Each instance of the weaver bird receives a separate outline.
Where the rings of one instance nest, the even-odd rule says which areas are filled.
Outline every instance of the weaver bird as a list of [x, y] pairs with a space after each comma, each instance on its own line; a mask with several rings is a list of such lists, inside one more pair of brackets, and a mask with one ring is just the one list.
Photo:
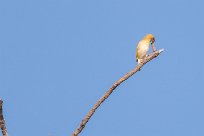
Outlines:
[[136, 52], [136, 59], [138, 63], [141, 63], [143, 59], [145, 59], [148, 55], [149, 47], [150, 45], [154, 46], [155, 39], [153, 35], [151, 34], [147, 34], [138, 44]]

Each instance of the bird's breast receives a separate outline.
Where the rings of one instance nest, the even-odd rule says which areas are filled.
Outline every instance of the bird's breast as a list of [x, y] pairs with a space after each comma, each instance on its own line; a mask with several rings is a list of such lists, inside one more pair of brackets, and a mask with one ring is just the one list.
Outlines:
[[149, 45], [147, 44], [145, 45], [143, 45], [141, 49], [143, 52], [148, 52], [149, 48]]

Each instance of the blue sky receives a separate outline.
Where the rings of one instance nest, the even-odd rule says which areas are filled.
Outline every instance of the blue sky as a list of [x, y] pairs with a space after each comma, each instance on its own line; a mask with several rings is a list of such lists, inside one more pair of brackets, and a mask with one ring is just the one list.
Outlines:
[[81, 136], [123, 136], [127, 135], [140, 136], [199, 136], [204, 135], [204, 63], [203, 59], [204, 41], [204, 2], [200, 0], [156, 0], [152, 1], [134, 0], [86, 0], [82, 1], [72, 0], [20, 0], [16, 1], [0, 1], [0, 96], [4, 101], [4, 114], [10, 136], [61, 136], [70, 135], [76, 128], [95, 102], [99, 99], [112, 84], [122, 76], [136, 66], [135, 53], [137, 43], [145, 34], [150, 33], [155, 35], [157, 49], [164, 48], [165, 52], [149, 63], [139, 72], [118, 87], [108, 100], [103, 103], [88, 123]]

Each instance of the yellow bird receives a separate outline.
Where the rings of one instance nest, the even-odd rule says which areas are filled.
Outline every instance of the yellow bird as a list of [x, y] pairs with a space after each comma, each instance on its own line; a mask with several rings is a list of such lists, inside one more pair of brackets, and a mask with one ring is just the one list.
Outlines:
[[138, 63], [141, 63], [143, 59], [145, 59], [148, 55], [149, 47], [150, 45], [155, 46], [153, 45], [155, 41], [155, 40], [154, 36], [151, 34], [147, 34], [138, 44], [136, 52], [136, 59]]

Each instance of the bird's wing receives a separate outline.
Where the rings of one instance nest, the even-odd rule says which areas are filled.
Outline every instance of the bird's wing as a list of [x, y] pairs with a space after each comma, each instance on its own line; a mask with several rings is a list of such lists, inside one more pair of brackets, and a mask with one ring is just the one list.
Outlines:
[[142, 47], [141, 49], [142, 45], [141, 40], [138, 44], [136, 52], [136, 57], [137, 59], [141, 57], [140, 56], [141, 52], [140, 54]]

